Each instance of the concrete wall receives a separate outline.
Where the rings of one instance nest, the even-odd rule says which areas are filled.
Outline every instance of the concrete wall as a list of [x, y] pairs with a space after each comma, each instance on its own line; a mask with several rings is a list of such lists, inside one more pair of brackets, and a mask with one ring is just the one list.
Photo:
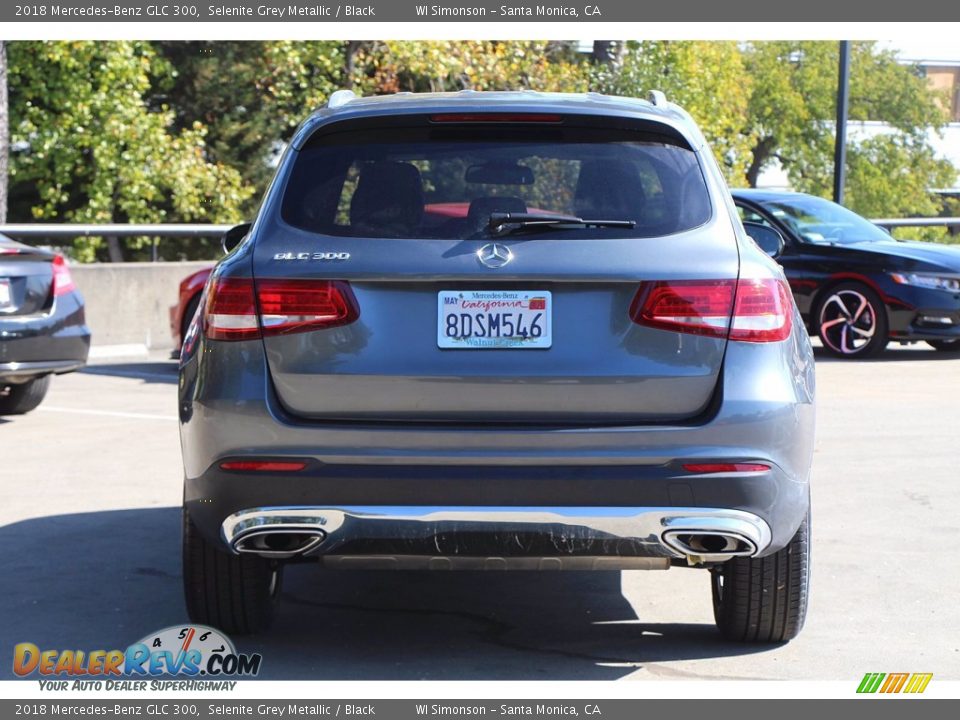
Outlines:
[[70, 271], [85, 300], [87, 322], [92, 332], [92, 344], [91, 357], [96, 357], [146, 354], [147, 350], [165, 350], [173, 347], [169, 323], [169, 308], [178, 301], [179, 284], [185, 277], [199, 269], [212, 266], [210, 261], [192, 262], [120, 263], [70, 264]]

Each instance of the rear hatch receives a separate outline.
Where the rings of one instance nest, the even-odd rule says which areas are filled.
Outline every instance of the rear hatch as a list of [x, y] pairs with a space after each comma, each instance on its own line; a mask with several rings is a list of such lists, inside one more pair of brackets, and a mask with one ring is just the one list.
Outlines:
[[[574, 118], [535, 116], [536, 123], [517, 117], [487, 123], [452, 115], [452, 123], [433, 115], [384, 132], [335, 126], [314, 136], [286, 169], [281, 206], [265, 214], [255, 239], [254, 273], [270, 373], [278, 398], [292, 414], [317, 420], [575, 424], [679, 421], [698, 415], [709, 405], [721, 374], [726, 332], [693, 334], [633, 320], [663, 281], [732, 282], [738, 275], [738, 249], [724, 209], [712, 207], [707, 180], [694, 151], [676, 134], [652, 125], [611, 128]], [[310, 288], [323, 288], [342, 314], [338, 321], [311, 323]], [[553, 221], [530, 226], [530, 214], [576, 216], [591, 223]], [[733, 296], [712, 321], [724, 328], [729, 321]]]
[[48, 310], [52, 299], [51, 288], [53, 280], [53, 254], [10, 241], [0, 239], [0, 320], [6, 317], [33, 315]]

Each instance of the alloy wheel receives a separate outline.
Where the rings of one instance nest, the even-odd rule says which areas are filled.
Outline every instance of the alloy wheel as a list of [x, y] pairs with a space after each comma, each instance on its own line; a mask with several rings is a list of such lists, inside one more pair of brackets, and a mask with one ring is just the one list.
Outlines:
[[871, 344], [877, 329], [877, 312], [867, 297], [854, 289], [843, 289], [831, 294], [821, 305], [819, 324], [821, 338], [834, 352], [845, 355], [854, 355], [863, 352]]

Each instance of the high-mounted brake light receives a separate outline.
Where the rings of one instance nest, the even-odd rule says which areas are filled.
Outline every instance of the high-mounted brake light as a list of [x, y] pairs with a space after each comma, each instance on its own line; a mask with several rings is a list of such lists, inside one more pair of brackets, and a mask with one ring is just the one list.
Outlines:
[[557, 114], [533, 113], [483, 113], [452, 113], [438, 114], [430, 116], [430, 121], [436, 123], [548, 123], [560, 123], [563, 117]]
[[685, 471], [692, 473], [703, 474], [737, 472], [765, 472], [771, 469], [770, 465], [762, 463], [689, 463], [682, 466]]
[[53, 292], [54, 296], [60, 296], [72, 291], [76, 288], [75, 284], [64, 259], [61, 255], [56, 255], [53, 259]]
[[227, 461], [220, 463], [220, 468], [224, 470], [233, 471], [276, 472], [293, 472], [303, 470], [306, 466], [306, 462], [284, 461], [275, 461], [247, 460], [245, 461]]
[[255, 281], [248, 278], [226, 278], [213, 280], [209, 290], [203, 318], [203, 329], [208, 338], [216, 340], [243, 340], [287, 334], [335, 327], [353, 322], [359, 317], [359, 309], [348, 283], [343, 281], [267, 279]]
[[789, 291], [784, 282], [772, 279], [761, 279], [690, 281], [684, 280], [647, 282], [640, 287], [630, 307], [630, 317], [636, 323], [665, 330], [716, 337], [727, 337], [731, 340], [747, 342], [773, 342], [782, 340], [789, 336], [791, 328], [791, 301]]

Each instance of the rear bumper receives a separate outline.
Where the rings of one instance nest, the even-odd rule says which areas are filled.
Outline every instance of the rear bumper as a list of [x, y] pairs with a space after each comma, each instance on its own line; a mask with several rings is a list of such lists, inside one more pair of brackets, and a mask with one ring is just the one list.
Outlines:
[[[604, 508], [734, 510], [755, 515], [770, 528], [770, 542], [757, 552], [762, 557], [787, 545], [808, 511], [814, 423], [814, 365], [808, 339], [798, 324], [792, 338], [779, 344], [730, 343], [713, 412], [696, 424], [599, 427], [562, 427], [381, 423], [326, 423], [298, 420], [287, 415], [273, 394], [260, 341], [213, 344], [202, 339], [182, 360], [179, 407], [185, 475], [184, 506], [207, 539], [225, 544], [223, 524], [229, 517], [259, 508], [318, 508], [326, 512], [347, 508], [422, 507], [470, 509], [481, 513], [493, 508], [586, 508], [587, 518]], [[273, 474], [222, 471], [220, 461], [255, 458], [306, 461], [304, 471]], [[685, 472], [681, 465], [692, 462], [762, 462], [771, 466], [767, 472], [699, 475]], [[510, 537], [497, 530], [492, 538]]]
[[0, 316], [0, 380], [21, 380], [45, 374], [70, 372], [85, 366], [88, 357], [90, 342], [90, 330], [85, 324], [83, 304], [79, 294], [75, 292], [57, 297], [51, 312], [27, 316]]
[[255, 508], [229, 516], [222, 524], [223, 541], [236, 552], [279, 558], [316, 555], [334, 567], [390, 566], [426, 569], [667, 569], [672, 560], [688, 558], [694, 563], [721, 561], [737, 556], [755, 556], [766, 549], [771, 539], [769, 526], [757, 516], [740, 511], [699, 508], [593, 507], [508, 507], [360, 506], [356, 507], [289, 507]]

